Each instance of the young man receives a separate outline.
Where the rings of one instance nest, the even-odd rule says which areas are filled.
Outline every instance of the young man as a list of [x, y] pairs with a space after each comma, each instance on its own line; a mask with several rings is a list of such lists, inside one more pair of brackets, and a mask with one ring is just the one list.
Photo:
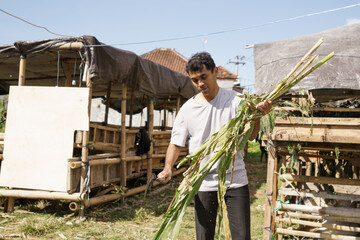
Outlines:
[[[188, 139], [189, 151], [191, 153], [198, 149], [212, 134], [218, 131], [220, 127], [236, 116], [237, 107], [241, 99], [235, 95], [235, 92], [220, 88], [219, 87], [216, 80], [218, 70], [210, 54], [204, 52], [194, 54], [187, 64], [186, 69], [194, 85], [199, 91], [199, 93], [187, 101], [181, 108], [174, 123], [171, 140], [167, 151], [164, 170], [158, 174], [158, 178], [164, 178], [163, 183], [167, 183], [171, 178], [173, 166], [179, 155], [180, 147], [183, 147]], [[231, 164], [227, 174], [226, 185], [231, 187], [226, 191], [225, 200], [227, 205], [231, 234], [233, 240], [250, 239], [250, 205], [248, 183], [247, 176], [243, 159], [244, 155], [242, 151], [237, 153], [235, 159], [234, 174], [232, 183], [230, 186], [231, 172]], [[214, 240], [218, 202], [217, 198], [218, 180], [217, 166], [216, 163], [204, 180], [195, 199], [196, 237], [197, 240]], [[271, 110], [271, 102], [265, 101], [258, 104], [257, 108], [265, 115]], [[260, 128], [260, 122], [258, 118], [255, 125], [250, 141], [256, 138]], [[201, 163], [201, 167], [211, 157], [207, 156]]]

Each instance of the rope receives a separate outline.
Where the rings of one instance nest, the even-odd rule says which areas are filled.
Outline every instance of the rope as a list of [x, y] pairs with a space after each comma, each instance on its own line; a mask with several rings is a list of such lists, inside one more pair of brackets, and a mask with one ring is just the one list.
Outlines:
[[285, 204], [289, 204], [289, 200], [288, 200], [284, 202], [285, 203], [281, 202], [281, 199], [279, 195], [278, 204], [278, 205], [275, 209], [276, 212], [282, 209], [284, 205]]
[[87, 200], [89, 200], [89, 196], [91, 191], [90, 184], [90, 166], [89, 162], [87, 162], [81, 161], [82, 165], [82, 167], [86, 167], [87, 169], [86, 178], [85, 176], [84, 182], [82, 188], [80, 192], [80, 198], [83, 199], [85, 194], [87, 195]]

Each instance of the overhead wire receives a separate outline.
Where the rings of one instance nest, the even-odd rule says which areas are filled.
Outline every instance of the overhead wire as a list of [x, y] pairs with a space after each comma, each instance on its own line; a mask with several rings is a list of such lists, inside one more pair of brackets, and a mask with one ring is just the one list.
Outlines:
[[153, 43], [171, 41], [190, 39], [195, 38], [204, 37], [226, 33], [232, 32], [249, 29], [256, 28], [272, 24], [283, 22], [296, 20], [302, 18], [309, 17], [317, 15], [324, 14], [341, 10], [355, 7], [360, 6], [360, 3], [356, 3], [358, 4], [354, 4], [346, 6], [328, 10], [321, 11], [319, 12], [311, 13], [299, 16], [278, 20], [268, 22], [259, 24], [232, 29], [219, 31], [205, 34], [200, 34], [182, 37], [163, 39], [137, 42], [125, 43], [121, 43], [105, 45], [86, 45], [89, 47], [107, 46], [126, 45], [135, 45]]
[[[322, 11], [306, 14], [294, 17], [287, 18], [254, 25], [236, 28], [235, 29], [223, 30], [210, 33], [193, 35], [182, 37], [153, 40], [137, 42], [122, 43], [94, 45], [85, 45], [85, 47], [100, 47], [113, 46], [136, 45], [154, 43], [180, 40], [191, 39], [195, 38], [204, 37], [232, 32], [249, 29], [256, 28], [272, 24], [283, 22], [296, 20], [302, 18], [309, 17], [322, 14], [338, 11], [355, 7], [360, 6], [360, 3], [349, 5], [342, 7], [336, 8]], [[54, 35], [66, 37], [74, 37], [68, 35], [58, 34], [51, 31], [45, 27], [34, 24], [17, 16], [6, 11], [2, 9], [0, 9], [3, 12], [11, 16], [27, 23], [33, 26], [44, 29], [50, 33]]]
[[4, 13], [9, 15], [22, 21], [38, 28], [41, 28], [54, 35], [65, 37], [74, 37], [72, 36], [60, 34], [53, 32], [46, 28], [46, 27], [34, 24], [24, 19], [17, 16], [6, 11], [2, 9], [0, 9], [0, 11], [4, 12]]

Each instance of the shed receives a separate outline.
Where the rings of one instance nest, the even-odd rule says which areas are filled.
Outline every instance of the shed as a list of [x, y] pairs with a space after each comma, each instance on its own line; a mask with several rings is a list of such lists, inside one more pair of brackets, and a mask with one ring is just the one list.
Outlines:
[[[0, 185], [7, 189], [0, 189], [1, 196], [9, 198], [5, 210], [12, 210], [15, 198], [36, 198], [69, 200], [71, 210], [83, 210], [81, 206], [88, 207], [95, 204], [128, 196], [145, 190], [146, 186], [131, 188], [127, 183], [133, 179], [143, 176], [150, 181], [154, 171], [161, 169], [164, 163], [166, 147], [170, 136], [170, 131], [153, 125], [153, 111], [154, 107], [178, 110], [182, 102], [197, 93], [189, 78], [170, 69], [140, 57], [129, 51], [122, 50], [102, 43], [92, 36], [83, 36], [76, 38], [64, 38], [35, 41], [16, 42], [12, 45], [0, 46], [0, 94], [9, 94], [9, 99], [4, 143], [4, 152], [0, 175]], [[100, 97], [105, 99], [107, 109], [103, 122], [90, 122], [91, 98]], [[131, 127], [131, 115], [145, 107], [149, 108], [147, 125], [140, 128]], [[111, 125], [107, 124], [108, 110], [111, 107], [121, 112], [121, 125]], [[142, 136], [146, 141], [146, 134], [149, 138], [147, 151], [137, 152], [139, 143], [135, 136]], [[126, 123], [126, 112], [129, 116], [130, 124]], [[185, 147], [180, 157], [187, 154]], [[175, 172], [180, 174], [184, 169]], [[109, 194], [114, 189], [116, 193]]]
[[[255, 73], [255, 87], [258, 94], [268, 93], [273, 89], [277, 82], [283, 79], [291, 69], [317, 40], [323, 37], [324, 43], [317, 51], [320, 57], [334, 51], [335, 57], [304, 79], [282, 98], [293, 99], [300, 99], [304, 91], [309, 91], [316, 100], [313, 110], [313, 117], [307, 118], [299, 116], [294, 108], [288, 117], [275, 119], [275, 128], [267, 140], [270, 151], [268, 161], [266, 195], [266, 206], [264, 224], [263, 239], [267, 239], [276, 232], [281, 240], [283, 236], [338, 239], [358, 239], [360, 228], [360, 213], [359, 209], [360, 197], [359, 187], [360, 147], [360, 122], [359, 118], [360, 76], [360, 24], [353, 24], [314, 34], [273, 42], [254, 45]], [[290, 163], [295, 163], [293, 169]], [[279, 186], [278, 181], [282, 182]]]

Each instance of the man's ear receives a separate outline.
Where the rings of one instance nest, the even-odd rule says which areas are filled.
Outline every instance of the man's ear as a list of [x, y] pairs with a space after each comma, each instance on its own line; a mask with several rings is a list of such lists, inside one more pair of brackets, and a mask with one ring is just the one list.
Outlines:
[[214, 73], [217, 77], [218, 71], [218, 67], [215, 67], [214, 69]]

